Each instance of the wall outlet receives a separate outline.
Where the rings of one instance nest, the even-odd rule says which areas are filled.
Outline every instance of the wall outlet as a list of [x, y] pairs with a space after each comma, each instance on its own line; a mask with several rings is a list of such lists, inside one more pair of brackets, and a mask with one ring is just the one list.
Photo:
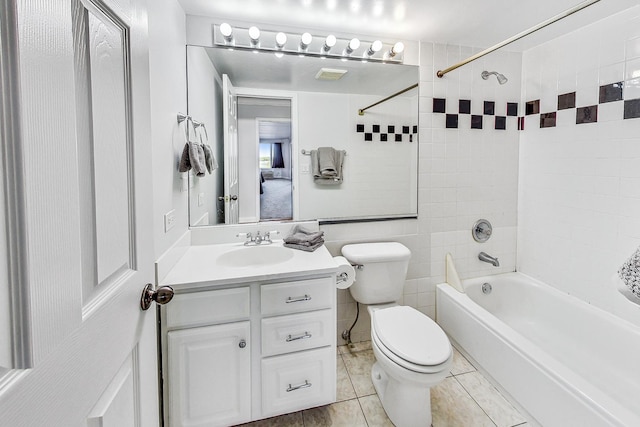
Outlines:
[[198, 206], [203, 206], [204, 204], [205, 197], [205, 193], [203, 192], [202, 192], [198, 194]]
[[166, 233], [172, 229], [175, 225], [176, 221], [175, 213], [175, 209], [174, 209], [164, 214], [164, 225], [165, 233]]
[[308, 164], [302, 164], [301, 167], [301, 173], [305, 174], [309, 174], [310, 172], [310, 165]]

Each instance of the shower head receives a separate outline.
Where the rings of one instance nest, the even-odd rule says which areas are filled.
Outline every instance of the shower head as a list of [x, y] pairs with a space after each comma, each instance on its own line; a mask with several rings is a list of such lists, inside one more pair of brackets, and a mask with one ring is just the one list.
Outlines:
[[508, 80], [504, 75], [494, 71], [490, 72], [486, 71], [481, 72], [481, 77], [485, 80], [487, 80], [490, 75], [496, 75], [498, 81], [501, 85], [506, 83]]

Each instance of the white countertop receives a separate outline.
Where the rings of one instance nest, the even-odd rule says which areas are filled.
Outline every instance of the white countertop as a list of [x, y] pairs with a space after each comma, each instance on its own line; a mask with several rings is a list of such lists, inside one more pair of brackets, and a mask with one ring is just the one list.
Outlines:
[[[188, 288], [205, 287], [212, 287], [242, 283], [250, 281], [264, 281], [290, 278], [306, 274], [331, 274], [337, 272], [337, 265], [324, 245], [312, 252], [290, 249], [293, 255], [291, 259], [276, 264], [239, 267], [230, 267], [216, 263], [218, 257], [230, 251], [245, 248], [252, 248], [241, 243], [190, 246], [176, 264], [160, 282], [159, 285], [170, 285], [179, 288], [184, 287]], [[271, 246], [282, 246], [282, 240], [276, 240]]]

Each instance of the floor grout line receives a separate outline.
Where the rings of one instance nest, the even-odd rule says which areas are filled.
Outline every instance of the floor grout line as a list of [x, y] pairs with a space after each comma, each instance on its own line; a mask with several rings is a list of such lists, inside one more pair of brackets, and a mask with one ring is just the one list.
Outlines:
[[360, 401], [360, 398], [358, 398], [358, 404], [360, 408], [362, 414], [365, 421], [365, 423], [367, 426], [367, 427], [369, 426], [369, 422], [368, 421], [365, 412], [364, 414], [364, 410]]
[[[497, 427], [497, 423], [496, 422], [485, 410], [474, 397], [458, 379], [454, 376], [454, 378], [456, 381], [462, 388], [478, 407], [487, 417], [493, 424]], [[462, 375], [466, 375], [464, 374], [459, 374]]]

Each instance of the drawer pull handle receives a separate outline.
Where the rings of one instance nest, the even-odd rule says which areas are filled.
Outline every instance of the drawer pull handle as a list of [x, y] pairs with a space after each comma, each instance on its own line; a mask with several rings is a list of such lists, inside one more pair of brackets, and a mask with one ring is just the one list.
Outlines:
[[309, 380], [304, 380], [306, 381], [302, 384], [296, 386], [292, 386], [290, 383], [289, 386], [286, 390], [286, 392], [290, 392], [301, 389], [308, 388], [312, 386], [312, 384], [307, 381]]
[[286, 342], [289, 342], [298, 340], [311, 338], [312, 336], [309, 332], [305, 331], [302, 335], [296, 336], [288, 335], [286, 339]]
[[289, 296], [285, 302], [288, 303], [300, 302], [307, 301], [311, 300], [311, 296], [306, 294], [304, 296], [300, 297], [293, 298]]

